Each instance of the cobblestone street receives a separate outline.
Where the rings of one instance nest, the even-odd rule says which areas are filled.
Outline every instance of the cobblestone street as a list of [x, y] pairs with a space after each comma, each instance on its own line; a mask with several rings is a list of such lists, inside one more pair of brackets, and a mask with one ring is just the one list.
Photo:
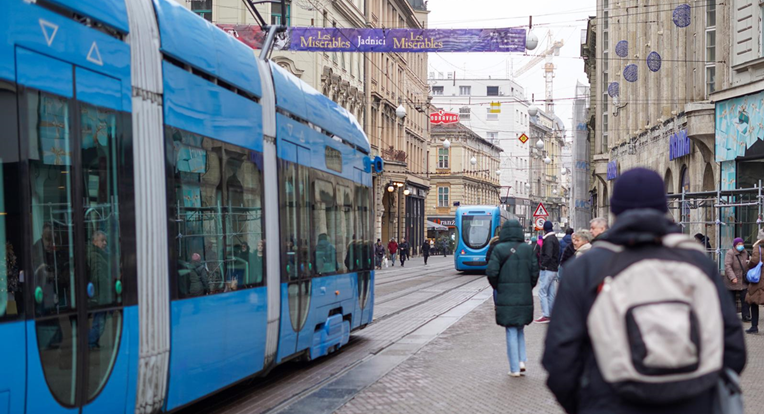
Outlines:
[[[406, 414], [433, 413], [563, 413], [545, 384], [546, 373], [541, 366], [544, 336], [548, 325], [532, 324], [525, 329], [528, 361], [526, 376], [519, 378], [507, 377], [508, 367], [505, 343], [504, 330], [494, 323], [493, 301], [489, 299], [379, 381], [359, 394], [338, 411], [339, 414], [399, 413]], [[741, 377], [747, 414], [763, 413], [763, 335], [747, 335], [748, 364]]]

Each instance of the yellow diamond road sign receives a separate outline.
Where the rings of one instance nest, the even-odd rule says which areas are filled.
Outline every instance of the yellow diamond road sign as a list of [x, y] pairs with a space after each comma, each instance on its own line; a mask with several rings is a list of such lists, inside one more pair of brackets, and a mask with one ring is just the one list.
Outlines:
[[525, 144], [528, 140], [529, 139], [526, 134], [522, 134], [518, 139], [523, 143]]

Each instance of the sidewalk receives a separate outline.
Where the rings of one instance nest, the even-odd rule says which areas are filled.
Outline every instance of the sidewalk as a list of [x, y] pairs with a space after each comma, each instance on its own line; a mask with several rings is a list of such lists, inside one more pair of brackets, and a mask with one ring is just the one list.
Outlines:
[[[337, 412], [342, 414], [443, 413], [512, 413], [564, 413], [545, 385], [547, 375], [540, 364], [547, 325], [532, 324], [526, 327], [525, 332], [527, 344], [528, 370], [524, 378], [511, 378], [507, 376], [508, 369], [504, 330], [494, 323], [494, 308], [491, 299], [481, 305], [383, 378], [357, 395]], [[747, 414], [763, 413], [763, 335], [746, 335], [749, 362], [741, 378]]]

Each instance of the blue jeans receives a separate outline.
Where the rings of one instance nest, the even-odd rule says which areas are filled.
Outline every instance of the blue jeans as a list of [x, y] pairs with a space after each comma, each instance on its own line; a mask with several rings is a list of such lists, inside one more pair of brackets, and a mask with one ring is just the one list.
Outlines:
[[524, 331], [524, 326], [518, 327], [506, 327], [507, 353], [511, 372], [516, 373], [520, 372], [519, 362], [526, 362], [526, 351]]
[[105, 329], [106, 312], [95, 312], [93, 316], [91, 327], [89, 331], [89, 346], [91, 347], [99, 345], [99, 341]]
[[395, 266], [396, 258], [396, 253], [392, 253], [390, 254], [391, 266]]
[[543, 316], [549, 318], [553, 305], [556, 293], [555, 281], [557, 277], [557, 272], [542, 270], [540, 273], [539, 288], [538, 293], [542, 310]]

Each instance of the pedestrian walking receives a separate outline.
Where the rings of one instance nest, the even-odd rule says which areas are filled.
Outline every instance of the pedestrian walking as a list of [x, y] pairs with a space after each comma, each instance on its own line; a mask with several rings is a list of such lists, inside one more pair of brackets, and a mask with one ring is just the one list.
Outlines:
[[390, 258], [391, 266], [395, 266], [397, 251], [398, 253], [398, 244], [393, 237], [391, 239], [388, 244], [388, 249], [390, 256]]
[[398, 245], [399, 249], [399, 257], [401, 266], [403, 267], [406, 260], [408, 260], [409, 248], [409, 244], [406, 239], [407, 238], [403, 238], [401, 243]]
[[749, 309], [745, 300], [747, 289], [745, 282], [746, 274], [748, 270], [749, 255], [745, 249], [743, 239], [736, 237], [733, 242], [733, 249], [729, 249], [726, 253], [724, 262], [725, 272], [723, 278], [726, 287], [731, 293], [734, 305], [740, 302], [742, 321], [747, 322], [751, 320]]
[[524, 327], [533, 321], [533, 303], [532, 290], [539, 278], [539, 267], [531, 246], [524, 243], [523, 234], [523, 229], [518, 220], [508, 220], [502, 226], [498, 241], [493, 248], [486, 272], [490, 284], [495, 292], [495, 313], [496, 323], [506, 328], [507, 352], [510, 368], [508, 375], [519, 378], [526, 369], [525, 365], [527, 360], [524, 331]]
[[427, 265], [427, 262], [430, 255], [430, 248], [431, 248], [429, 240], [425, 240], [421, 248], [422, 249], [422, 253], [424, 260], [424, 264]]
[[538, 293], [542, 310], [542, 316], [534, 321], [536, 323], [549, 323], [551, 312], [555, 298], [556, 292], [556, 282], [558, 274], [560, 253], [560, 247], [559, 242], [553, 231], [553, 227], [551, 221], [545, 221], [543, 228], [545, 233], [543, 237], [539, 263], [540, 263], [540, 286]]
[[690, 237], [682, 234], [680, 228], [669, 219], [665, 184], [658, 174], [650, 170], [638, 168], [623, 173], [616, 181], [610, 202], [611, 211], [616, 217], [614, 227], [597, 241], [588, 252], [570, 263], [567, 270], [573, 276], [562, 280], [547, 332], [542, 363], [548, 374], [547, 385], [566, 412], [583, 414], [628, 413], [712, 413], [721, 373], [740, 373], [744, 368], [746, 357], [742, 328], [720, 278], [716, 264], [707, 258], [702, 247]]
[[375, 247], [375, 258], [376, 268], [378, 269], [382, 269], [382, 264], [383, 258], [385, 254], [385, 248], [382, 244], [381, 239], [377, 239], [377, 241]]
[[[763, 305], [764, 295], [762, 271], [762, 266], [760, 272], [760, 280], [756, 283], [750, 283], [747, 288], [746, 302], [750, 305], [751, 323], [750, 329], [746, 330], [746, 333], [753, 334], [758, 333], [759, 313], [759, 306]], [[763, 230], [759, 230], [758, 239], [754, 245], [752, 254], [749, 261], [748, 266], [751, 270], [759, 264], [763, 263]]]
[[591, 249], [591, 241], [592, 237], [590, 231], [583, 229], [581, 229], [575, 233], [572, 239], [572, 243], [575, 249], [575, 256], [578, 257]]

